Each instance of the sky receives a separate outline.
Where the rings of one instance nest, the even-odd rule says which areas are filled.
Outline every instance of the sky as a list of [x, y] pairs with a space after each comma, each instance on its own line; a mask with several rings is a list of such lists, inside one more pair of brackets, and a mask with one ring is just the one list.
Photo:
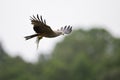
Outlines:
[[64, 36], [62, 36], [55, 38], [52, 39], [44, 38], [40, 41], [39, 48], [40, 49], [36, 50], [35, 38], [28, 41], [25, 41], [24, 36], [34, 34], [33, 27], [31, 24], [30, 20], [30, 16], [38, 14], [43, 16], [44, 20], [45, 18], [47, 23], [53, 30], [56, 30], [66, 25], [71, 25], [73, 26], [73, 30], [80, 28], [83, 29], [87, 29], [94, 28], [91, 26], [98, 26], [98, 28], [104, 28], [108, 30], [113, 35], [116, 37], [120, 37], [120, 0], [0, 0], [0, 41], [5, 49], [7, 52], [8, 50], [9, 55], [13, 57], [16, 56], [21, 56], [25, 61], [32, 62], [37, 61], [38, 57], [40, 53], [45, 53], [49, 54], [53, 49], [54, 48], [56, 43], [63, 40]]

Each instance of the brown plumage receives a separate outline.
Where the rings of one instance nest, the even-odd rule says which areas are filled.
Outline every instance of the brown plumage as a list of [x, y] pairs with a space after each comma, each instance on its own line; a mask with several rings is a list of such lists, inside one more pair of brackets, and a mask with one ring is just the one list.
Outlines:
[[26, 41], [27, 40], [30, 39], [34, 37], [37, 37], [36, 43], [37, 41], [37, 48], [40, 40], [41, 38], [42, 40], [42, 37], [52, 38], [55, 37], [62, 35], [71, 33], [72, 29], [73, 28], [69, 25], [70, 26], [60, 27], [62, 28], [55, 31], [54, 31], [50, 28], [51, 27], [46, 24], [46, 20], [44, 20], [43, 21], [42, 16], [39, 16], [38, 13], [36, 18], [33, 14], [33, 17], [30, 17], [31, 23], [33, 26], [33, 28], [36, 33], [36, 34], [31, 35], [29, 36], [25, 36]]

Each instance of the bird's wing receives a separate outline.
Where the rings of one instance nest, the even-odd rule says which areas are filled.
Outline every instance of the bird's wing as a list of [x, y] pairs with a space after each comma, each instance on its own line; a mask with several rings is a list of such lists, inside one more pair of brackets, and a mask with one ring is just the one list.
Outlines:
[[72, 32], [72, 26], [68, 25], [70, 26], [61, 27], [61, 29], [57, 31], [62, 32], [62, 34], [68, 34]]
[[46, 20], [43, 20], [41, 15], [40, 17], [39, 17], [38, 13], [36, 18], [33, 14], [33, 17], [29, 17], [32, 19], [30, 19], [32, 24], [35, 26], [33, 28], [36, 33], [47, 34], [54, 33], [52, 29], [50, 28], [51, 27], [46, 24]]

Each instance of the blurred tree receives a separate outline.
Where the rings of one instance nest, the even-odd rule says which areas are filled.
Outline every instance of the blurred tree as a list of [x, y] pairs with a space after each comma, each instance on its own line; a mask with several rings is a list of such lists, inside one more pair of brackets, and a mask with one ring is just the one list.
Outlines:
[[[68, 73], [72, 73], [70, 74], [74, 75], [72, 80], [98, 80], [100, 76], [100, 79], [102, 80], [104, 79], [101, 79], [101, 76], [105, 76], [104, 77], [106, 76], [104, 75], [109, 76], [105, 74], [102, 73], [106, 73], [110, 71], [112, 70], [110, 69], [115, 69], [117, 68], [115, 67], [120, 67], [120, 61], [119, 63], [120, 55], [120, 48], [119, 50], [120, 44], [120, 39], [117, 39], [111, 36], [106, 30], [102, 29], [92, 29], [88, 31], [80, 30], [75, 31], [69, 36], [65, 37], [65, 40], [64, 38], [63, 42], [58, 43], [56, 47], [55, 46], [55, 50], [52, 55], [54, 57], [51, 57], [57, 61], [58, 60], [63, 63], [67, 66], [69, 66], [69, 70], [67, 71], [71, 71], [71, 70], [73, 71]], [[120, 75], [118, 72], [119, 72], [119, 68], [118, 69], [117, 75]], [[120, 78], [119, 76], [119, 78], [117, 77], [119, 80]], [[113, 78], [112, 78], [113, 80], [115, 79]]]
[[65, 37], [63, 41], [58, 43], [55, 48], [52, 54], [48, 55], [41, 55], [39, 60], [38, 62], [33, 64], [24, 62], [20, 57], [12, 58], [6, 53], [0, 43], [0, 80], [120, 80], [120, 48], [120, 40], [119, 38], [115, 38], [109, 33], [106, 30], [102, 29], [93, 29], [89, 30], [77, 30], [73, 31], [71, 35]]

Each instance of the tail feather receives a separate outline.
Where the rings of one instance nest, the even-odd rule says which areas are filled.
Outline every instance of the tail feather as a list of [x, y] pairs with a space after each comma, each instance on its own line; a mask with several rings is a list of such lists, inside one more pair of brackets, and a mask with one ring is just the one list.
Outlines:
[[25, 36], [24, 38], [27, 40], [33, 38], [30, 36]]
[[34, 34], [32, 35], [23, 37], [26, 39], [27, 40], [28, 40], [39, 35], [40, 34]]

